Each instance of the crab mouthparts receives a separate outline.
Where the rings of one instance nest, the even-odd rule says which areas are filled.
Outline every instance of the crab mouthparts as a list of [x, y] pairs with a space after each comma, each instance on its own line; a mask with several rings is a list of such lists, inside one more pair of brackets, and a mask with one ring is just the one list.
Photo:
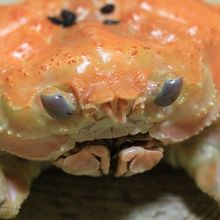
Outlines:
[[121, 176], [130, 176], [138, 173], [142, 173], [153, 168], [163, 157], [163, 150], [161, 142], [153, 138], [147, 133], [145, 134], [129, 135], [121, 137], [108, 139], [100, 139], [92, 141], [77, 142], [75, 148], [61, 156], [55, 163], [59, 167], [70, 174], [77, 175], [99, 176], [112, 174], [118, 177]]

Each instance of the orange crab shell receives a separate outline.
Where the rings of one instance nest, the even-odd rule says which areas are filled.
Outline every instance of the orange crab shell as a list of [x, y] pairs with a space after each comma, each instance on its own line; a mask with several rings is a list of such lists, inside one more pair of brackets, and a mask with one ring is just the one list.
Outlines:
[[[162, 158], [166, 149], [165, 158], [171, 165], [183, 167], [192, 176], [199, 187], [219, 202], [219, 127], [218, 123], [220, 82], [219, 75], [220, 45], [220, 7], [211, 6], [199, 0], [111, 0], [79, 1], [63, 0], [14, 0], [17, 4], [1, 5], [0, 34], [0, 180], [0, 217], [11, 218], [17, 214], [22, 203], [28, 194], [31, 181], [48, 162], [71, 174], [96, 176], [112, 174], [116, 176], [128, 176], [151, 170]], [[218, 122], [204, 131], [201, 135], [195, 136], [214, 121]], [[47, 163], [35, 162], [29, 160], [47, 161]]]
[[[148, 4], [138, 0], [128, 4], [126, 0], [117, 1], [119, 7], [113, 16], [120, 20], [120, 24], [116, 26], [106, 26], [101, 23], [102, 16], [98, 22], [96, 12], [101, 3], [96, 5], [86, 1], [70, 2], [66, 6], [61, 0], [51, 1], [34, 1], [30, 0], [18, 5], [1, 6], [2, 18], [0, 24], [0, 50], [1, 64], [0, 68], [2, 131], [0, 137], [2, 141], [1, 149], [29, 159], [47, 159], [74, 146], [74, 141], [67, 135], [75, 130], [74, 126], [78, 124], [85, 119], [85, 115], [78, 115], [69, 121], [58, 122], [50, 118], [43, 110], [39, 97], [42, 92], [49, 87], [55, 87], [74, 94], [81, 108], [85, 109], [89, 104], [101, 110], [101, 105], [118, 100], [134, 103], [137, 98], [152, 99], [147, 90], [148, 82], [155, 81], [159, 86], [168, 78], [182, 77], [184, 81], [184, 87], [182, 96], [173, 106], [173, 113], [152, 128], [151, 135], [165, 142], [176, 142], [187, 138], [197, 133], [218, 116], [218, 108], [214, 85], [210, 73], [201, 63], [212, 62], [211, 68], [215, 70], [213, 75], [215, 82], [219, 82], [216, 65], [219, 52], [215, 48], [219, 38], [219, 30], [220, 16], [209, 16], [212, 12], [211, 6], [205, 6], [199, 1], [179, 1], [174, 3], [169, 0], [163, 1], [148, 1]], [[73, 27], [64, 29], [51, 23], [46, 17], [58, 15], [63, 6], [77, 12], [79, 5], [88, 9], [88, 16]], [[147, 112], [154, 120], [161, 109], [149, 106]], [[198, 18], [195, 13], [200, 13], [205, 16]], [[197, 102], [197, 108], [192, 110], [193, 104]], [[188, 8], [189, 4], [193, 10], [189, 13]], [[214, 48], [208, 52], [207, 48]], [[209, 60], [213, 56], [217, 58]]]

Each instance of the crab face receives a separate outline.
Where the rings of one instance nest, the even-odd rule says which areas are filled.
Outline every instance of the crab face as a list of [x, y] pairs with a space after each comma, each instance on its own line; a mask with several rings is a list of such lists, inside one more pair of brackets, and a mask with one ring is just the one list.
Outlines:
[[[220, 50], [220, 22], [219, 7], [209, 5], [199, 0], [131, 0], [94, 0], [90, 1], [80, 0], [76, 1], [66, 0], [12, 0], [0, 1], [0, 49], [0, 186], [0, 217], [11, 218], [17, 214], [21, 204], [28, 195], [31, 180], [38, 175], [44, 165], [53, 164], [71, 174], [96, 176], [111, 174], [118, 176], [128, 176], [150, 170], [161, 160], [166, 149], [165, 160], [173, 165], [182, 167], [192, 176], [199, 187], [214, 198], [220, 203], [219, 170], [220, 165], [219, 126], [220, 74], [219, 70]], [[217, 122], [198, 136], [195, 136], [213, 121]]]
[[[39, 160], [58, 160], [63, 166], [63, 157], [88, 146], [97, 146], [89, 151], [108, 158], [127, 148], [126, 156], [135, 157], [129, 152], [138, 152], [131, 147], [155, 146], [157, 152], [154, 164], [162, 157], [162, 150], [158, 145], [181, 141], [188, 138], [197, 133], [216, 118], [217, 113], [215, 88], [207, 59], [205, 42], [209, 41], [210, 34], [204, 24], [198, 33], [194, 34], [188, 30], [197, 22], [191, 14], [191, 19], [182, 16], [181, 21], [177, 19], [167, 28], [171, 17], [162, 15], [160, 11], [167, 10], [172, 15], [175, 9], [160, 2], [155, 2], [148, 6], [141, 1], [135, 1], [130, 6], [126, 0], [117, 1], [113, 4], [106, 4], [97, 1], [97, 5], [83, 1], [70, 2], [66, 5], [58, 1], [25, 1], [15, 6], [4, 6], [3, 16], [7, 17], [7, 22], [1, 22], [0, 43], [2, 60], [8, 60], [1, 63], [1, 73], [0, 77], [1, 89], [1, 149], [25, 158]], [[215, 17], [212, 26], [218, 23], [219, 19]], [[76, 160], [83, 161], [85, 155]], [[129, 144], [125, 141], [124, 137], [127, 137]]]

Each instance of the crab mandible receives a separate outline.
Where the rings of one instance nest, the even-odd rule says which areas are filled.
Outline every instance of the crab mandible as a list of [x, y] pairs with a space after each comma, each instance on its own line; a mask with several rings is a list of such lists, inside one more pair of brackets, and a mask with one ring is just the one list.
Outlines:
[[[50, 163], [73, 175], [86, 175], [97, 176], [111, 174], [118, 176], [128, 176], [150, 170], [160, 161], [165, 150], [165, 159], [173, 165], [180, 165], [194, 178], [199, 187], [220, 202], [219, 166], [220, 162], [220, 127], [217, 119], [219, 115], [219, 98], [220, 82], [219, 78], [220, 42], [220, 13], [218, 7], [209, 5], [198, 0], [131, 0], [117, 0], [109, 2], [104, 0], [87, 1], [55, 0], [18, 0], [13, 3], [0, 6], [0, 145], [0, 217], [10, 218], [16, 215], [23, 201], [27, 197], [32, 179], [38, 175], [40, 171]], [[214, 125], [202, 132], [204, 128], [214, 123]]]

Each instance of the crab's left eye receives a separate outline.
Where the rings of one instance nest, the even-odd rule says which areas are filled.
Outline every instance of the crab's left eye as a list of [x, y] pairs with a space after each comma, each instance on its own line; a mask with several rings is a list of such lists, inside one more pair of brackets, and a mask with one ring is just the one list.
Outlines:
[[71, 117], [76, 109], [76, 103], [71, 100], [67, 100], [68, 98], [63, 96], [62, 94], [56, 93], [58, 94], [50, 95], [46, 95], [42, 94], [41, 97], [42, 104], [47, 113], [52, 117], [56, 119], [67, 119]]
[[178, 97], [179, 96], [182, 89], [183, 83], [183, 79], [181, 78], [176, 78], [178, 79], [170, 80], [165, 81], [165, 82], [161, 90], [155, 99], [154, 102], [157, 106], [159, 106], [163, 107], [171, 105]]

